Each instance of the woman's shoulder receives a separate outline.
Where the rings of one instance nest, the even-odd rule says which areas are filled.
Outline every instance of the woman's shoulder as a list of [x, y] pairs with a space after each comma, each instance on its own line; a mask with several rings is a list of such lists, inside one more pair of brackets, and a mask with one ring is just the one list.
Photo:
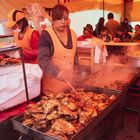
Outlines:
[[76, 32], [72, 29], [69, 29], [69, 32], [71, 32], [71, 34], [75, 36], [77, 38]]

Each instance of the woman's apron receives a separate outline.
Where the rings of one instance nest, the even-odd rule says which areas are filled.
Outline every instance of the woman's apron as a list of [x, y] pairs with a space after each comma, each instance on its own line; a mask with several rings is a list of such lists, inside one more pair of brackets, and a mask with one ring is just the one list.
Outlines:
[[[53, 27], [50, 27], [46, 29], [49, 33], [52, 39], [54, 46], [54, 53], [51, 59], [51, 63], [58, 66], [63, 73], [63, 80], [59, 80], [55, 77], [53, 77], [49, 75], [45, 74], [43, 75], [42, 84], [42, 90], [44, 94], [53, 93], [57, 93], [62, 92], [66, 89], [68, 88], [68, 84], [65, 82], [67, 81], [71, 82], [73, 77], [73, 70], [74, 58], [76, 51], [76, 36], [74, 32], [72, 30], [71, 32], [72, 38], [72, 42], [73, 46], [72, 49], [68, 49], [63, 46], [61, 42], [52, 28]], [[64, 80], [66, 81], [63, 81]]]

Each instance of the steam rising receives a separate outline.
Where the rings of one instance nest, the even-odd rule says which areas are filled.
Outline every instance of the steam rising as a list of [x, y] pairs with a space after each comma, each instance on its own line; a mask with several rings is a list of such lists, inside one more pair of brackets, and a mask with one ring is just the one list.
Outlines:
[[126, 55], [111, 55], [107, 60], [106, 64], [102, 65], [103, 64], [95, 64], [94, 67], [93, 74], [91, 74], [89, 69], [88, 68], [83, 70], [84, 69], [79, 69], [79, 75], [75, 76], [76, 77], [77, 77], [76, 81], [78, 82], [78, 86], [79, 84], [83, 85], [94, 86], [102, 87], [109, 84], [113, 83], [118, 80], [119, 81], [125, 82], [129, 82], [132, 78], [132, 73], [133, 75], [136, 71], [136, 69], [135, 68], [131, 66]]

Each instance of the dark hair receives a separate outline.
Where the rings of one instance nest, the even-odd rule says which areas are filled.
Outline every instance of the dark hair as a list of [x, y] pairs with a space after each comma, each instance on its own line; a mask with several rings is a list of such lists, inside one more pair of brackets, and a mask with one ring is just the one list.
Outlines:
[[117, 31], [123, 32], [124, 33], [125, 32], [125, 28], [124, 27], [120, 25], [117, 29]]
[[140, 25], [138, 24], [134, 25], [140, 28]]
[[65, 11], [66, 12], [69, 14], [69, 10], [68, 10], [66, 6], [65, 8], [65, 6], [61, 4], [58, 4], [54, 6], [52, 10], [52, 19], [53, 21], [62, 19]]
[[112, 13], [108, 13], [108, 19], [113, 19], [114, 18], [114, 14]]
[[29, 21], [25, 18], [22, 18], [22, 19], [16, 22], [16, 24], [20, 25], [21, 24], [22, 24], [21, 31], [22, 32], [23, 32], [25, 28], [29, 25], [28, 22]]
[[103, 25], [105, 20], [103, 17], [100, 17], [100, 18], [98, 23]]
[[107, 29], [104, 25], [102, 28], [101, 26], [101, 30], [102, 32], [107, 31]]

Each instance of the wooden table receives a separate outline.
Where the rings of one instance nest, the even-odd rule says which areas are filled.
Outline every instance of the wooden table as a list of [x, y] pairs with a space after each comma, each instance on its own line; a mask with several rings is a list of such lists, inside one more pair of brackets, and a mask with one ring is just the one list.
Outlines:
[[92, 74], [93, 72], [94, 58], [94, 47], [90, 46], [92, 47], [77, 47], [78, 57], [78, 61], [79, 65], [81, 60], [82, 61], [85, 62], [81, 65], [86, 65], [87, 67], [88, 63], [90, 63], [91, 71]]
[[[94, 47], [92, 45], [86, 44], [84, 45], [77, 45], [78, 57], [78, 59], [81, 59], [90, 61], [91, 71], [91, 73], [93, 73], [94, 59]], [[128, 47], [133, 47], [140, 46], [140, 43], [130, 42], [104, 42], [105, 45], [111, 47], [111, 46], [113, 47], [117, 46], [121, 47], [119, 46]]]
[[140, 43], [132, 42], [105, 42], [103, 43], [107, 46], [127, 46], [125, 47], [134, 46], [140, 46]]

